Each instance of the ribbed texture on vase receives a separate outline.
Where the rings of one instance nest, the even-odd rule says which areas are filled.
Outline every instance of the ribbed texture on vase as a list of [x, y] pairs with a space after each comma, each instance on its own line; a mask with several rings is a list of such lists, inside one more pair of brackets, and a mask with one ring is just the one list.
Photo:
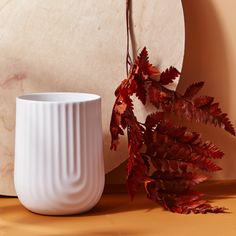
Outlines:
[[100, 100], [83, 103], [56, 103], [21, 101], [17, 101], [16, 139], [15, 156], [15, 167], [14, 176], [16, 191], [19, 198], [23, 205], [32, 211], [43, 214], [50, 214], [55, 215], [80, 213], [88, 210], [94, 206], [100, 198], [104, 187], [104, 168], [102, 148], [102, 136], [101, 121]]

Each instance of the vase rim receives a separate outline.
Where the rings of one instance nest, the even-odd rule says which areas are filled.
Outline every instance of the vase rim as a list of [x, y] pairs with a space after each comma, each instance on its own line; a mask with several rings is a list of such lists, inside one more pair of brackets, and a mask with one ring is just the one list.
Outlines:
[[27, 102], [46, 103], [64, 103], [84, 103], [99, 100], [102, 98], [99, 95], [91, 93], [73, 92], [43, 92], [41, 93], [33, 93], [22, 95], [17, 97], [16, 100], [21, 101]]

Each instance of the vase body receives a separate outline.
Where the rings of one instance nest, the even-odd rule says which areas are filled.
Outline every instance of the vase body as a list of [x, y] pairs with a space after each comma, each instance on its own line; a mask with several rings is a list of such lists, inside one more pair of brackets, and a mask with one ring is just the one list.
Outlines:
[[64, 215], [82, 213], [92, 208], [99, 200], [103, 191], [104, 185], [104, 171], [101, 116], [101, 100], [99, 96], [91, 94], [79, 93], [43, 93], [41, 94], [34, 94], [18, 97], [16, 103], [16, 120], [15, 153], [14, 182], [17, 195], [21, 203], [27, 208], [32, 211], [40, 214], [53, 215]]

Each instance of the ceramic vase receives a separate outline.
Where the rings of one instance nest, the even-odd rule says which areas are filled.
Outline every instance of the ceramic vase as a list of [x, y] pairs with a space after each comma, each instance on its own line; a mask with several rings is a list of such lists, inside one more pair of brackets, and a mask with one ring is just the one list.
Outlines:
[[49, 215], [64, 215], [81, 213], [90, 209], [96, 205], [100, 198], [104, 187], [104, 169], [101, 118], [101, 99], [98, 95], [82, 93], [39, 93], [37, 94], [24, 95], [16, 98], [16, 120], [15, 151], [14, 182], [17, 195], [21, 203], [32, 212]]

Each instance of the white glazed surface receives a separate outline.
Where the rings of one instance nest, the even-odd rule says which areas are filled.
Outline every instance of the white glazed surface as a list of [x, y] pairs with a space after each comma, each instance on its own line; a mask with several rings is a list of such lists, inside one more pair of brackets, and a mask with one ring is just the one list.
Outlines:
[[90, 209], [99, 201], [104, 187], [104, 167], [102, 141], [101, 110], [101, 101], [100, 97], [96, 95], [72, 93], [54, 93], [50, 94], [39, 94], [17, 97], [16, 126], [15, 164], [14, 179], [16, 192], [22, 204], [31, 211], [42, 214], [57, 215], [61, 215], [81, 213]]

